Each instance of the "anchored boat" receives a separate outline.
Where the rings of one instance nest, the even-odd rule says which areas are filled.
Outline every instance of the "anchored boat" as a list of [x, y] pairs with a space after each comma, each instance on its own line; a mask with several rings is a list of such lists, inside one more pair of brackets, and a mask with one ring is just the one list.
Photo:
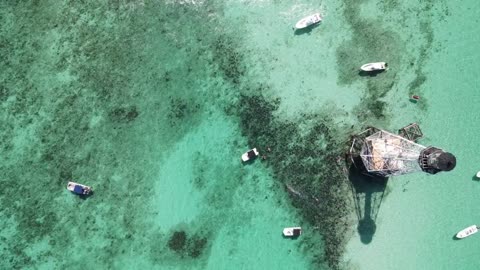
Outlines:
[[92, 188], [88, 186], [73, 182], [68, 182], [67, 187], [68, 190], [75, 194], [80, 195], [86, 196], [90, 194], [92, 192]]
[[462, 230], [456, 234], [456, 238], [460, 239], [465, 238], [474, 234], [478, 232], [478, 227], [476, 225], [472, 225]]
[[259, 153], [256, 148], [253, 148], [242, 155], [242, 157], [241, 157], [243, 162], [247, 162], [247, 161], [255, 159], [259, 154]]
[[295, 28], [296, 29], [302, 29], [318, 23], [322, 21], [322, 19], [319, 13], [315, 13], [302, 19], [296, 23]]
[[412, 95], [411, 97], [410, 95], [410, 101], [414, 103], [416, 103], [420, 100], [420, 96], [416, 95]]
[[386, 70], [388, 67], [388, 63], [384, 62], [374, 62], [372, 63], [368, 63], [361, 66], [360, 69], [367, 72], [375, 71], [379, 71]]
[[300, 236], [302, 232], [301, 227], [288, 227], [283, 229], [283, 235], [286, 237], [296, 237]]

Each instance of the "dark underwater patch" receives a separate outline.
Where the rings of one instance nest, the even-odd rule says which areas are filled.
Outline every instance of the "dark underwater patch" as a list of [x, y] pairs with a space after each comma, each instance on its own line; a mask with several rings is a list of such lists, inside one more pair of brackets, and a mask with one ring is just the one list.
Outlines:
[[191, 241], [188, 252], [189, 256], [193, 258], [197, 258], [201, 256], [208, 243], [207, 238], [195, 236], [191, 239]]
[[109, 112], [109, 116], [112, 121], [120, 123], [129, 123], [135, 120], [139, 115], [139, 111], [138, 111], [136, 106], [130, 105], [132, 106], [127, 106], [114, 108], [114, 109]]
[[179, 123], [190, 118], [194, 115], [200, 110], [201, 106], [193, 100], [185, 98], [175, 97], [170, 97], [169, 109], [168, 112], [167, 117], [169, 121], [171, 126], [174, 126]]
[[[325, 246], [318, 246], [314, 243], [309, 244], [316, 255], [315, 263], [321, 266], [326, 261], [332, 269], [338, 269], [345, 239], [341, 236], [348, 231], [348, 218], [351, 208], [347, 180], [339, 164], [342, 159], [345, 146], [342, 142], [349, 129], [336, 124], [329, 112], [320, 113], [304, 114], [300, 118], [290, 121], [277, 121], [273, 114], [278, 108], [279, 100], [269, 100], [259, 95], [241, 95], [238, 104], [242, 131], [249, 141], [249, 145], [257, 147], [267, 158], [264, 162], [272, 168], [275, 176], [284, 186], [291, 196], [293, 205], [300, 209], [305, 219], [313, 225], [319, 227], [325, 240]], [[308, 131], [300, 129], [300, 125], [308, 125]]]
[[188, 257], [193, 259], [197, 259], [203, 254], [205, 249], [207, 246], [208, 242], [206, 237], [201, 237], [195, 234], [190, 236], [189, 237], [185, 231], [174, 231], [170, 237], [168, 244], [169, 249], [173, 251], [182, 257]]
[[[343, 0], [344, 6], [343, 14], [352, 31], [351, 39], [346, 41], [337, 48], [337, 59], [339, 75], [338, 80], [339, 84], [350, 84], [361, 79], [356, 73], [360, 65], [379, 59], [388, 62], [391, 67], [400, 67], [405, 64], [404, 56], [413, 53], [414, 61], [410, 60], [410, 66], [415, 68], [415, 77], [408, 86], [408, 95], [421, 95], [421, 87], [427, 78], [423, 71], [423, 67], [433, 49], [434, 33], [431, 24], [435, 15], [448, 16], [448, 9], [443, 1], [424, 1], [419, 7], [412, 11], [419, 19], [418, 25], [398, 25], [402, 28], [394, 30], [384, 28], [382, 21], [391, 13], [395, 13], [395, 8], [399, 8], [400, 4], [397, 0], [381, 1], [379, 8], [386, 13], [379, 19], [362, 18], [358, 12], [364, 2], [351, 0]], [[384, 108], [381, 113], [378, 100], [394, 89], [395, 84], [389, 82], [394, 82], [397, 76], [397, 71], [401, 68], [392, 68], [385, 72], [371, 76], [364, 76], [368, 79], [364, 101], [359, 107], [358, 111], [370, 110], [373, 116], [385, 119], [388, 115]], [[396, 31], [408, 31], [413, 27], [419, 27], [415, 31], [419, 31], [425, 41], [417, 51], [407, 51], [406, 40], [402, 40], [400, 36]], [[421, 102], [420, 109], [426, 109], [426, 102]], [[377, 90], [382, 88], [383, 94], [379, 95]]]
[[185, 231], [175, 231], [171, 236], [168, 242], [168, 247], [172, 250], [178, 253], [183, 252], [185, 249], [187, 242], [187, 236]]
[[[6, 121], [0, 118], [0, 149], [3, 149], [0, 166], [0, 203], [2, 207], [2, 215], [12, 220], [11, 226], [16, 229], [12, 236], [6, 237], [5, 248], [1, 253], [0, 269], [19, 269], [32, 268], [44, 262], [54, 261], [59, 269], [67, 268], [71, 261], [64, 258], [73, 241], [82, 240], [77, 242], [82, 249], [82, 258], [97, 262], [99, 268], [114, 268], [115, 258], [125, 252], [125, 236], [142, 238], [144, 222], [139, 216], [143, 209], [144, 197], [149, 195], [151, 189], [141, 168], [150, 160], [141, 149], [152, 147], [141, 142], [131, 146], [131, 130], [126, 127], [126, 133], [119, 133], [111, 128], [111, 123], [133, 123], [140, 114], [139, 107], [124, 104], [132, 104], [132, 100], [142, 95], [145, 89], [133, 90], [127, 86], [133, 79], [135, 72], [131, 67], [141, 66], [143, 54], [138, 53], [144, 40], [137, 30], [145, 27], [133, 16], [125, 16], [126, 10], [101, 5], [70, 2], [54, 6], [43, 5], [44, 9], [52, 12], [47, 15], [26, 2], [2, 5], [1, 15], [9, 14], [15, 22], [13, 30], [4, 24], [0, 26], [1, 36], [7, 39], [0, 47], [5, 56], [0, 58], [0, 64], [7, 68], [2, 70], [0, 101], [8, 100], [4, 113]], [[71, 180], [93, 185], [96, 195], [84, 200], [66, 192], [66, 183]], [[51, 245], [31, 256], [27, 250], [41, 241], [46, 241]], [[90, 120], [99, 114], [112, 122], [90, 128]], [[80, 18], [80, 13], [91, 19], [96, 27], [90, 27], [85, 19]], [[109, 26], [105, 14], [110, 14], [115, 23]], [[57, 39], [51, 43], [44, 40], [53, 33]], [[101, 247], [92, 243], [91, 238], [107, 244]], [[59, 81], [62, 73], [66, 73], [68, 82]], [[92, 213], [103, 221], [95, 223]], [[114, 206], [109, 209], [99, 206], [106, 204]], [[142, 240], [128, 242], [137, 246]], [[59, 203], [58, 199], [68, 201], [68, 204]], [[106, 231], [104, 226], [116, 228]], [[118, 177], [115, 181], [110, 178], [114, 175]]]
[[212, 49], [214, 54], [214, 58], [225, 78], [229, 81], [235, 84], [240, 83], [240, 78], [245, 74], [245, 68], [243, 64], [243, 55], [238, 49], [234, 40], [232, 36], [225, 35], [221, 35], [213, 42]]
[[6, 86], [1, 83], [0, 84], [0, 102], [2, 102], [6, 101], [9, 96], [9, 92], [10, 92]]

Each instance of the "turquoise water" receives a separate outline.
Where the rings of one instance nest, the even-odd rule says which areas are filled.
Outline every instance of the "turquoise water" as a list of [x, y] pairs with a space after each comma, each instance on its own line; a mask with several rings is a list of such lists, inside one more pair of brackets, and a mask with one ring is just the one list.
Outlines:
[[[261, 1], [87, 1], [42, 1], [4, 2], [0, 4], [0, 65], [0, 124], [0, 204], [0, 269], [399, 269], [475, 269], [475, 235], [464, 241], [452, 241], [453, 233], [475, 222], [478, 183], [471, 178], [477, 172], [475, 153], [476, 118], [472, 111], [478, 102], [476, 68], [480, 56], [476, 51], [478, 22], [476, 2], [416, 1], [328, 1], [319, 2]], [[427, 136], [419, 143], [443, 147], [457, 156], [458, 164], [454, 171], [433, 176], [419, 174], [392, 178], [388, 183], [384, 197], [375, 196], [375, 231], [368, 237], [359, 235], [354, 194], [341, 165], [349, 136], [370, 124], [394, 131], [415, 120]], [[300, 18], [319, 10], [325, 21], [310, 31], [293, 33], [291, 26]], [[374, 77], [358, 75], [360, 64], [383, 59], [390, 63], [391, 69]], [[64, 186], [71, 180], [93, 186], [95, 194], [84, 200], [69, 193]], [[265, 157], [245, 165], [240, 163], [241, 153], [256, 146]], [[283, 227], [301, 225], [305, 233], [295, 241], [281, 237]], [[411, 93], [423, 96], [416, 105], [407, 100]], [[378, 191], [378, 187], [370, 184], [365, 190]]]
[[[478, 245], [478, 237], [472, 237], [459, 241], [451, 240], [455, 233], [471, 224], [477, 224], [480, 217], [475, 206], [480, 203], [478, 195], [480, 188], [478, 181], [474, 176], [479, 169], [476, 144], [476, 137], [479, 130], [477, 117], [475, 112], [479, 102], [477, 71], [480, 58], [477, 48], [478, 37], [475, 33], [480, 25], [477, 17], [478, 3], [472, 1], [462, 2], [453, 1], [445, 4], [444, 16], [438, 16], [432, 24], [433, 36], [432, 49], [427, 54], [422, 72], [426, 79], [422, 86], [422, 100], [426, 100], [425, 112], [408, 112], [401, 115], [409, 121], [418, 121], [426, 135], [420, 142], [425, 145], [436, 145], [447, 149], [457, 156], [457, 167], [451, 172], [432, 176], [420, 174], [396, 177], [389, 182], [389, 194], [381, 205], [377, 219], [377, 230], [371, 242], [367, 245], [363, 244], [356, 233], [350, 241], [346, 258], [355, 269], [478, 269], [478, 261], [474, 259]], [[417, 105], [404, 103], [396, 111], [412, 110]], [[399, 125], [404, 119], [395, 120]]]

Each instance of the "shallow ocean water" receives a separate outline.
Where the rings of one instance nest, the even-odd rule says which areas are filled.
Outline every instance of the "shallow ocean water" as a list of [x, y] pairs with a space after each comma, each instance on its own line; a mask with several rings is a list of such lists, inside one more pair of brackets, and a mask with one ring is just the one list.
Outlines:
[[[1, 137], [0, 146], [0, 226], [0, 268], [13, 269], [320, 269], [381, 269], [430, 268], [433, 254], [442, 257], [435, 269], [452, 262], [446, 254], [458, 254], [473, 246], [474, 239], [452, 242], [451, 235], [473, 222], [474, 210], [461, 207], [475, 201], [476, 182], [468, 178], [475, 173], [473, 144], [475, 136], [475, 116], [469, 113], [476, 103], [474, 90], [478, 83], [465, 73], [476, 69], [475, 31], [478, 27], [474, 2], [459, 5], [442, 1], [329, 1], [317, 2], [261, 1], [149, 1], [100, 2], [56, 1], [5, 2], [0, 4], [2, 70], [0, 74]], [[341, 161], [350, 135], [370, 124], [393, 131], [413, 121], [419, 122], [426, 136], [421, 143], [442, 147], [458, 156], [458, 166], [453, 172], [431, 176], [419, 174], [391, 179], [375, 213], [376, 230], [368, 238], [359, 238], [353, 195]], [[310, 31], [292, 31], [291, 26], [301, 17], [320, 10], [325, 20]], [[358, 74], [359, 65], [386, 58], [392, 69], [372, 77]], [[73, 180], [94, 186], [95, 194], [84, 200], [65, 191], [66, 182]], [[255, 146], [265, 156], [248, 165], [240, 163], [240, 154]], [[305, 233], [296, 241], [281, 237], [282, 227], [301, 225]], [[439, 64], [461, 59], [452, 69], [439, 68]], [[413, 105], [407, 98], [412, 94], [422, 95], [422, 101]], [[457, 262], [470, 267], [474, 270], [474, 261]], [[465, 182], [467, 195], [456, 188]], [[448, 91], [455, 88], [466, 89], [461, 92]], [[388, 248], [396, 251], [382, 256]], [[466, 24], [454, 23], [459, 18]]]
[[441, 16], [431, 24], [433, 45], [422, 67], [422, 72], [426, 79], [420, 86], [423, 104], [406, 103], [395, 108], [395, 111], [408, 111], [393, 121], [400, 126], [405, 117], [409, 122], [417, 121], [426, 136], [419, 142], [424, 145], [434, 145], [456, 154], [457, 166], [453, 171], [434, 175], [415, 174], [406, 176], [394, 177], [389, 183], [389, 194], [378, 209], [377, 228], [371, 243], [363, 244], [356, 233], [350, 242], [346, 258], [358, 269], [478, 269], [479, 263], [474, 258], [478, 240], [476, 235], [460, 241], [453, 240], [453, 236], [462, 229], [473, 224], [478, 224], [479, 216], [477, 212], [479, 185], [478, 179], [474, 177], [479, 169], [476, 142], [476, 136], [479, 128], [476, 111], [479, 102], [477, 70], [480, 55], [477, 51], [478, 37], [474, 34], [480, 25], [478, 17], [478, 3], [471, 1], [463, 2], [454, 1], [446, 3], [446, 16]]

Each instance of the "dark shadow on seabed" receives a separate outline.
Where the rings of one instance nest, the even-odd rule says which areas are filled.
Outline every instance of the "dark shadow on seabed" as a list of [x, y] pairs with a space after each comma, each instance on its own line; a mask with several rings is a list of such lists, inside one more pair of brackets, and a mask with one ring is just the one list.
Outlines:
[[293, 27], [294, 31], [294, 35], [300, 35], [307, 34], [311, 34], [312, 30], [318, 27], [321, 23], [317, 23], [317, 24], [301, 29], [295, 29], [295, 27]]
[[282, 232], [282, 236], [284, 239], [295, 240], [299, 239], [300, 236], [285, 236]]
[[456, 236], [456, 235], [455, 233], [452, 237], [452, 240], [459, 241], [457, 240], [462, 240]]
[[79, 198], [83, 200], [87, 200], [86, 199], [91, 197], [95, 194], [94, 193], [92, 190], [89, 194], [83, 195], [79, 195]]
[[374, 77], [378, 75], [379, 74], [384, 72], [384, 70], [372, 71], [366, 72], [368, 71], [359, 70], [358, 75], [364, 77], [368, 76], [370, 77]]
[[376, 177], [363, 174], [359, 169], [352, 165], [349, 168], [348, 176], [352, 189], [352, 193], [354, 197], [355, 209], [358, 220], [357, 230], [360, 236], [361, 243], [368, 244], [371, 242], [376, 231], [376, 220], [384, 195], [388, 178]]

